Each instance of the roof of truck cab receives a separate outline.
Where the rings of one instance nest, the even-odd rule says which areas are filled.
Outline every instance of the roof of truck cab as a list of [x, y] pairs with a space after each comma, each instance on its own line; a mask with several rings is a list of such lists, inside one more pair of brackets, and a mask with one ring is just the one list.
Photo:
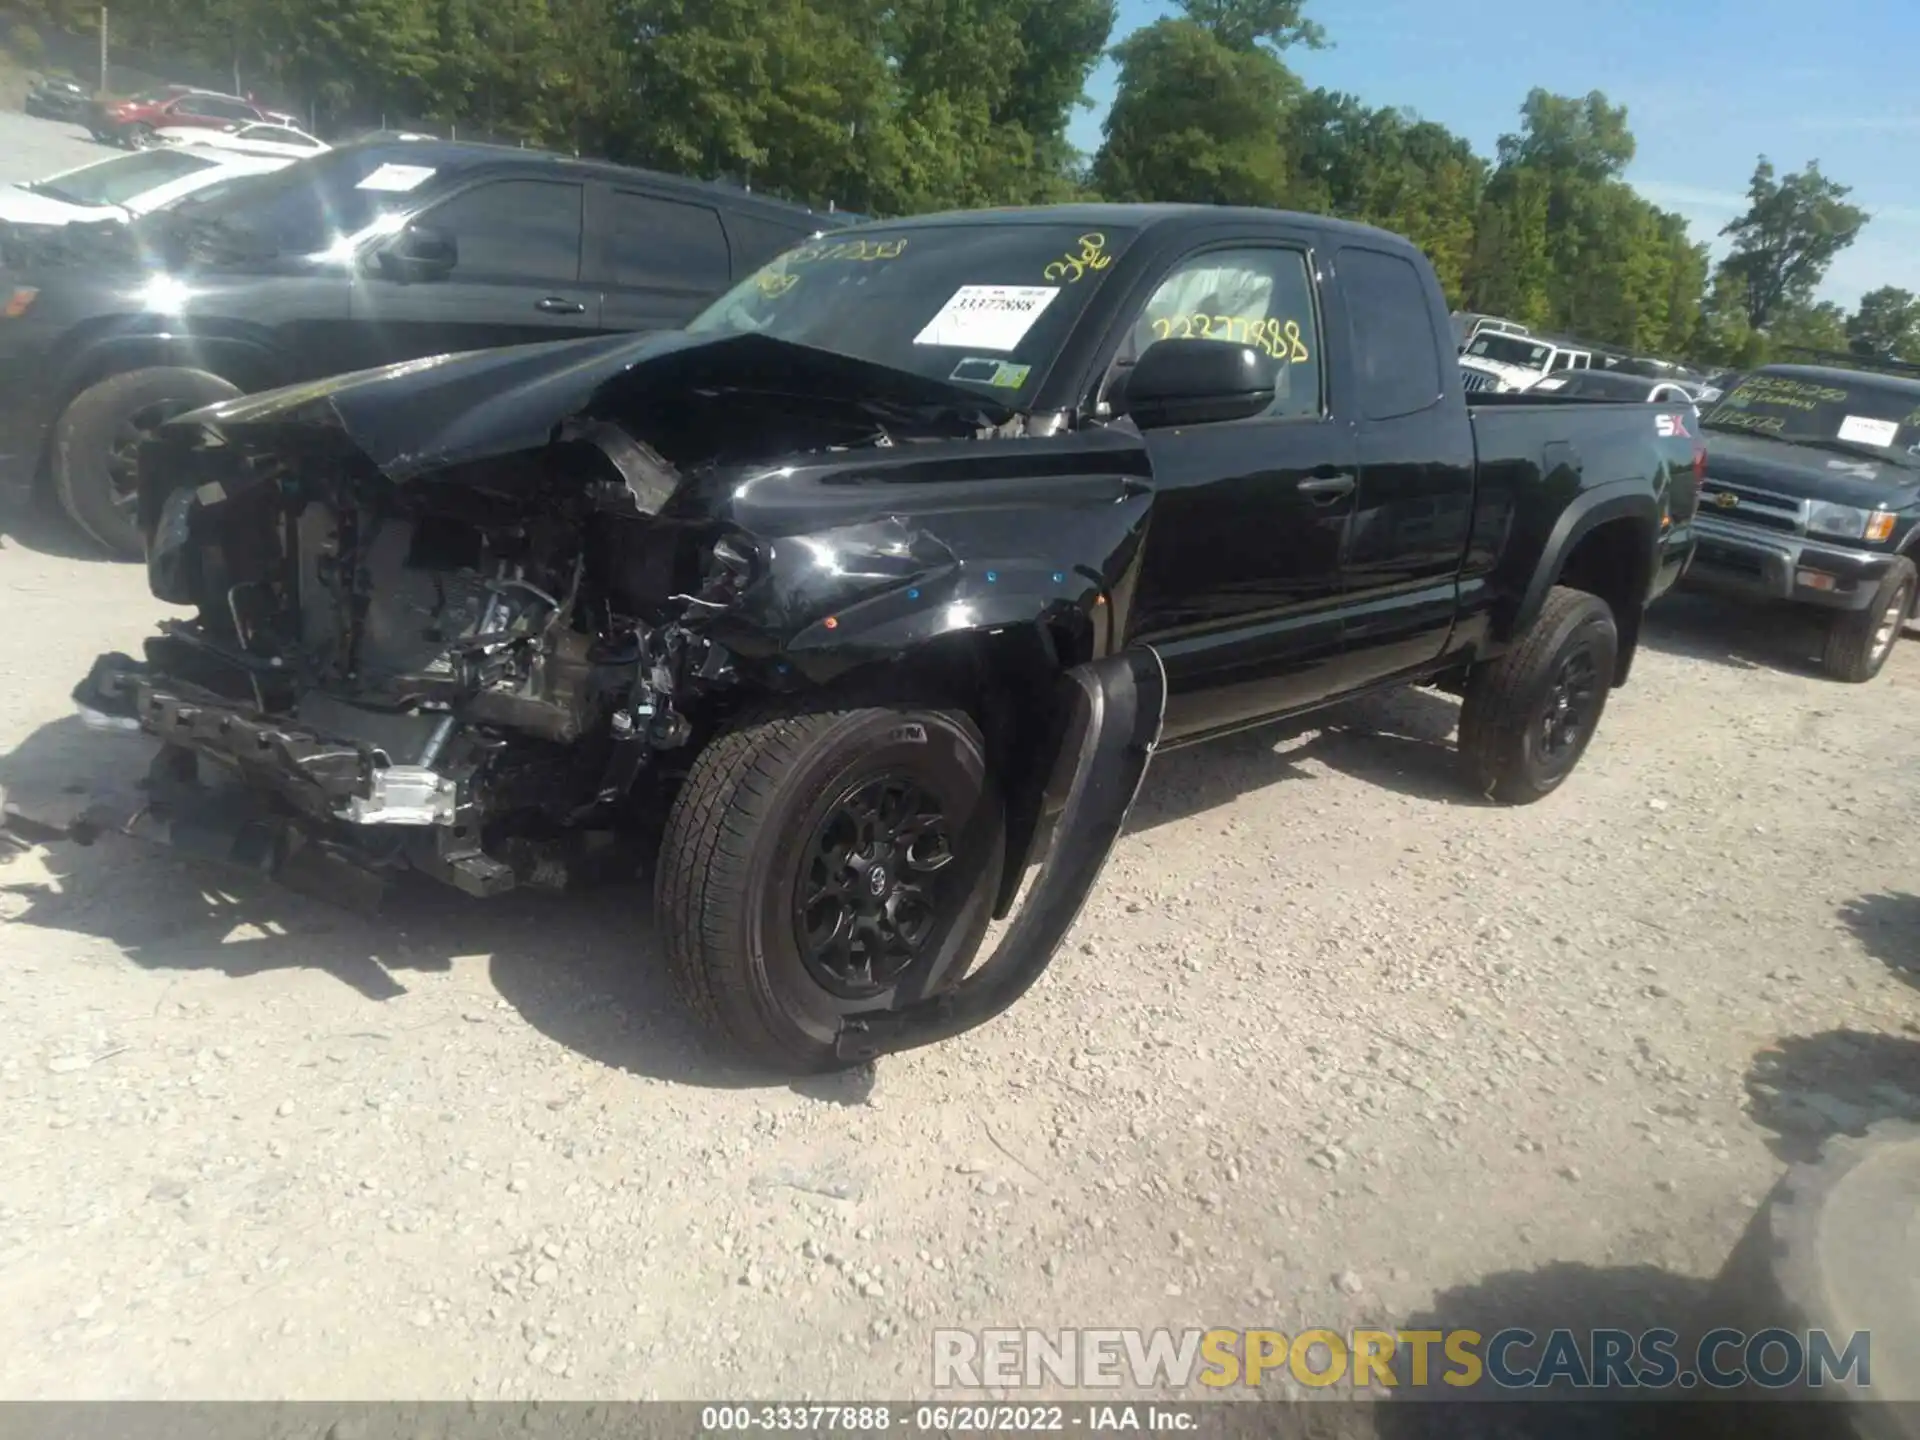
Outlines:
[[786, 218], [810, 217], [837, 225], [844, 223], [839, 215], [716, 182], [530, 148], [433, 138], [411, 138], [395, 134], [373, 134], [333, 147], [333, 153], [362, 147], [394, 150], [395, 158], [449, 172], [486, 169], [527, 171], [628, 183], [643, 183], [652, 188], [720, 201], [737, 212], [776, 214]]
[[1835, 366], [1821, 366], [1794, 364], [1769, 364], [1741, 373], [1748, 376], [1761, 372], [1814, 382], [1841, 384], [1866, 380], [1888, 389], [1920, 395], [1920, 378], [1867, 369], [1857, 369]]
[[1183, 222], [1227, 220], [1270, 224], [1278, 220], [1349, 238], [1389, 242], [1397, 248], [1413, 249], [1412, 242], [1392, 232], [1360, 223], [1314, 214], [1263, 208], [1181, 203], [1081, 203], [1046, 206], [994, 208], [945, 211], [871, 223], [897, 229], [986, 221], [1009, 224], [1103, 225], [1144, 230]]

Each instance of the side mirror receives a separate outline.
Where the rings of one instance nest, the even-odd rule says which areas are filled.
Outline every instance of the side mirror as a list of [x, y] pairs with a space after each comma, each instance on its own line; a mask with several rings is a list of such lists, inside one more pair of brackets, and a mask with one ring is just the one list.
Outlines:
[[1273, 363], [1251, 346], [1213, 341], [1166, 339], [1149, 344], [1129, 374], [1120, 407], [1142, 429], [1237, 420], [1260, 414], [1273, 403], [1276, 391]]
[[427, 225], [410, 224], [377, 250], [376, 259], [382, 274], [401, 283], [428, 282], [443, 279], [457, 266], [457, 244], [450, 234]]

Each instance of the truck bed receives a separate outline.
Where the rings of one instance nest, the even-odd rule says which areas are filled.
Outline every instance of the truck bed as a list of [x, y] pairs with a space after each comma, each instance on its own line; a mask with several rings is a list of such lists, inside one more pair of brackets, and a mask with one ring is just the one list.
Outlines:
[[[1689, 404], [1625, 402], [1598, 397], [1537, 396], [1521, 393], [1476, 396], [1468, 407], [1478, 469], [1474, 522], [1476, 535], [1502, 532], [1509, 527], [1550, 526], [1581, 494], [1614, 485], [1643, 494], [1649, 475], [1663, 507], [1653, 590], [1662, 594], [1679, 577], [1693, 546], [1692, 524], [1707, 457], [1695, 410]], [[1531, 555], [1548, 543], [1548, 533], [1511, 535], [1506, 555]], [[1546, 505], [1521, 502], [1538, 498], [1546, 490]]]

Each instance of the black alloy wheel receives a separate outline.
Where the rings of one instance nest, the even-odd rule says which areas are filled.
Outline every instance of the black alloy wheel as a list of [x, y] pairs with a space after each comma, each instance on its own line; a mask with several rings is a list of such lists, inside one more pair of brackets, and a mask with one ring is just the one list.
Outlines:
[[1594, 702], [1599, 692], [1600, 680], [1591, 646], [1567, 652], [1550, 683], [1541, 719], [1540, 754], [1552, 765], [1559, 765], [1584, 744], [1590, 733], [1596, 710]]
[[1005, 809], [980, 728], [969, 714], [931, 702], [880, 698], [865, 704], [818, 695], [743, 718], [702, 747], [668, 817], [655, 878], [656, 923], [676, 985], [691, 1007], [735, 1052], [759, 1067], [800, 1074], [846, 1068], [833, 1043], [850, 1016], [899, 1009], [947, 989], [965, 976], [988, 926], [1005, 859]]
[[1550, 591], [1535, 622], [1495, 659], [1475, 666], [1468, 679], [1459, 727], [1459, 751], [1475, 789], [1501, 804], [1529, 804], [1556, 790], [1575, 769], [1598, 730], [1617, 667], [1619, 640], [1615, 619], [1604, 599], [1589, 593], [1557, 585]]
[[856, 781], [830, 803], [817, 825], [800, 865], [794, 896], [795, 938], [808, 971], [827, 992], [852, 1000], [872, 998], [893, 986], [918, 962], [942, 912], [943, 874], [955, 860], [942, 803], [907, 775], [895, 773]]

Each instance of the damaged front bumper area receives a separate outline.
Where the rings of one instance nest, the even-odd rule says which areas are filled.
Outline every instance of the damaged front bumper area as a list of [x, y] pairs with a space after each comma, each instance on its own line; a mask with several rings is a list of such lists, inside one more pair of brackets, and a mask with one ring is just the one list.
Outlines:
[[[476, 896], [493, 895], [522, 882], [552, 878], [552, 865], [516, 868], [481, 850], [481, 819], [469, 786], [431, 766], [454, 725], [450, 715], [434, 719], [408, 764], [366, 739], [346, 739], [288, 720], [270, 719], [159, 674], [149, 665], [118, 653], [101, 656], [72, 696], [87, 729], [159, 741], [145, 776], [133, 790], [97, 796], [78, 813], [56, 818], [15, 806], [7, 821], [25, 840], [64, 838], [86, 843], [102, 833], [118, 833], [261, 874], [299, 893], [364, 913], [377, 909], [398, 870], [417, 869]], [[368, 716], [374, 727], [393, 731], [391, 717]]]

